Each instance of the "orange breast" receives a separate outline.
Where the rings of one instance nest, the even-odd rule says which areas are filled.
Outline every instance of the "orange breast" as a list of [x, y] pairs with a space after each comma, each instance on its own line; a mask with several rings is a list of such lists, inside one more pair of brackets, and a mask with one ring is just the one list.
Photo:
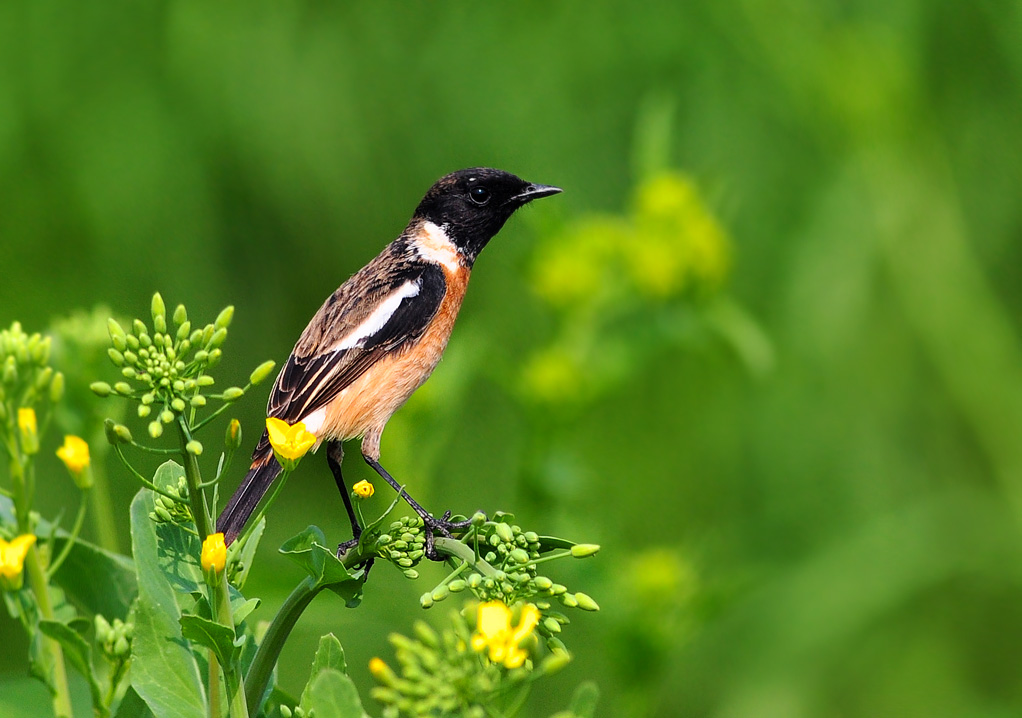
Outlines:
[[345, 389], [328, 405], [323, 426], [319, 435], [322, 440], [347, 440], [364, 436], [362, 450], [374, 458], [379, 458], [379, 439], [385, 425], [393, 413], [404, 404], [414, 391], [426, 381], [438, 363], [447, 344], [464, 296], [470, 272], [461, 266], [453, 273], [446, 268], [447, 292], [429, 328], [418, 342], [378, 361], [358, 379]]

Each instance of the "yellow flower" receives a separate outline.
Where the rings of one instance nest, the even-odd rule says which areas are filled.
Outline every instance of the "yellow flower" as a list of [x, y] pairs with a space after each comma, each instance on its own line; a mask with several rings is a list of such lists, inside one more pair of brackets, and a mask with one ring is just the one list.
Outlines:
[[369, 662], [369, 668], [370, 672], [377, 681], [384, 685], [391, 686], [396, 680], [396, 676], [391, 668], [383, 660], [378, 657], [374, 657]]
[[37, 429], [37, 420], [35, 411], [31, 408], [22, 407], [18, 409], [17, 416], [17, 422], [20, 434], [22, 450], [27, 454], [34, 454], [38, 452], [39, 444]]
[[352, 490], [356, 497], [364, 500], [373, 496], [375, 490], [373, 485], [369, 482], [365, 480], [361, 480], [353, 486]]
[[91, 487], [91, 476], [88, 471], [90, 464], [90, 454], [88, 444], [82, 438], [72, 435], [66, 435], [62, 446], [55, 453], [66, 466], [79, 489]]
[[0, 580], [6, 589], [15, 590], [20, 589], [22, 582], [22, 575], [24, 560], [30, 548], [36, 541], [36, 536], [31, 534], [23, 534], [13, 539], [9, 542], [0, 537]]
[[479, 651], [489, 648], [489, 659], [495, 663], [501, 663], [506, 667], [512, 669], [522, 665], [528, 653], [518, 645], [529, 636], [539, 621], [540, 613], [535, 605], [527, 604], [523, 607], [518, 627], [511, 626], [512, 610], [501, 601], [489, 601], [478, 606], [477, 631], [473, 636], [471, 643], [474, 650]]
[[212, 571], [218, 574], [224, 570], [226, 563], [226, 547], [223, 533], [208, 534], [202, 545], [200, 562], [204, 571]]
[[316, 436], [307, 431], [303, 422], [291, 425], [280, 419], [271, 417], [266, 419], [266, 426], [271, 446], [278, 461], [286, 471], [291, 471], [297, 466], [298, 462], [317, 442]]

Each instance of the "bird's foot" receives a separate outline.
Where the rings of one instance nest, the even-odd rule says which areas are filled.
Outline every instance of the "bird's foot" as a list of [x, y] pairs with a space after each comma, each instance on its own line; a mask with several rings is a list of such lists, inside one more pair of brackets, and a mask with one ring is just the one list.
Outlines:
[[[337, 547], [336, 555], [338, 559], [343, 559], [348, 553], [352, 549], [358, 546], [359, 542], [359, 536], [341, 543]], [[375, 560], [375, 556], [370, 556], [354, 566], [356, 569], [360, 567], [364, 569], [364, 575], [363, 580], [367, 579]]]
[[450, 538], [453, 532], [459, 532], [469, 527], [472, 523], [471, 519], [460, 521], [450, 521], [451, 511], [448, 511], [439, 519], [427, 513], [421, 517], [423, 521], [425, 535], [426, 539], [425, 543], [424, 554], [427, 558], [433, 561], [444, 561], [444, 557], [435, 550], [435, 535]]

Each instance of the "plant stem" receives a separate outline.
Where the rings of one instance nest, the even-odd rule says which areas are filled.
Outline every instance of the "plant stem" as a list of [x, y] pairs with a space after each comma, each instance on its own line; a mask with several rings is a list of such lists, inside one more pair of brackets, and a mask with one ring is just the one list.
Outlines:
[[326, 586], [318, 584], [311, 576], [306, 576], [287, 598], [278, 611], [267, 631], [261, 643], [245, 678], [245, 690], [248, 710], [253, 714], [257, 713], [271, 675], [283, 645], [302, 613], [315, 597]]
[[[54, 713], [57, 718], [69, 718], [73, 715], [67, 673], [62, 648], [58, 642], [45, 636], [40, 636], [41, 641], [53, 658], [53, 705]], [[25, 568], [39, 611], [40, 617], [45, 620], [56, 620], [49, 593], [49, 588], [37, 547], [33, 545], [26, 556]]]
[[209, 532], [210, 521], [203, 491], [200, 487], [202, 483], [201, 474], [196, 456], [190, 453], [186, 448], [191, 436], [183, 417], [179, 417], [178, 422], [182, 448], [182, 455], [189, 492], [189, 502], [200, 541], [204, 541]]
[[46, 572], [47, 578], [53, 577], [66, 559], [77, 540], [81, 530], [88, 504], [88, 495], [92, 489], [84, 489], [80, 498], [79, 508], [73, 525], [72, 530], [64, 544], [60, 553], [51, 563]]

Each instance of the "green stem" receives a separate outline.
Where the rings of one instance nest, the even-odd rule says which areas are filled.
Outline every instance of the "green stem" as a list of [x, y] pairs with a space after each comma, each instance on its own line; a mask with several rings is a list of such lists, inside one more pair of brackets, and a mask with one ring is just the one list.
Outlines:
[[[117, 531], [117, 523], [114, 513], [110, 490], [110, 483], [102, 459], [92, 462], [93, 484], [90, 496], [91, 522], [98, 544], [103, 548], [111, 552], [118, 553], [120, 549]], [[94, 438], [93, 445], [102, 446], [101, 442], [105, 442], [105, 436], [101, 435]], [[97, 452], [97, 460], [105, 457], [106, 451]]]
[[65, 560], [74, 546], [80, 533], [85, 516], [88, 503], [88, 495], [91, 489], [83, 489], [76, 518], [71, 531], [64, 544], [61, 551], [58, 555], [52, 562], [47, 570], [47, 579], [52, 578]]
[[459, 559], [470, 565], [484, 576], [491, 577], [495, 576], [497, 572], [495, 568], [485, 561], [477, 557], [473, 548], [456, 539], [443, 537], [437, 537], [435, 540], [435, 547], [438, 552], [446, 553]]
[[279, 655], [287, 638], [303, 612], [315, 597], [325, 586], [317, 583], [311, 576], [306, 576], [287, 598], [278, 611], [266, 632], [245, 678], [245, 690], [248, 710], [253, 714], [257, 713]]
[[[69, 718], [73, 716], [66, 668], [62, 649], [59, 643], [52, 639], [40, 636], [45, 648], [53, 657], [53, 707], [56, 718]], [[25, 560], [25, 569], [42, 619], [51, 621], [55, 619], [45, 572], [36, 546], [31, 546]]]
[[189, 491], [189, 502], [198, 533], [200, 541], [204, 541], [209, 532], [210, 521], [205, 500], [205, 496], [200, 487], [202, 483], [201, 474], [196, 456], [189, 452], [186, 447], [191, 440], [191, 435], [183, 417], [179, 417], [178, 421], [182, 445], [182, 454], [186, 479]]

